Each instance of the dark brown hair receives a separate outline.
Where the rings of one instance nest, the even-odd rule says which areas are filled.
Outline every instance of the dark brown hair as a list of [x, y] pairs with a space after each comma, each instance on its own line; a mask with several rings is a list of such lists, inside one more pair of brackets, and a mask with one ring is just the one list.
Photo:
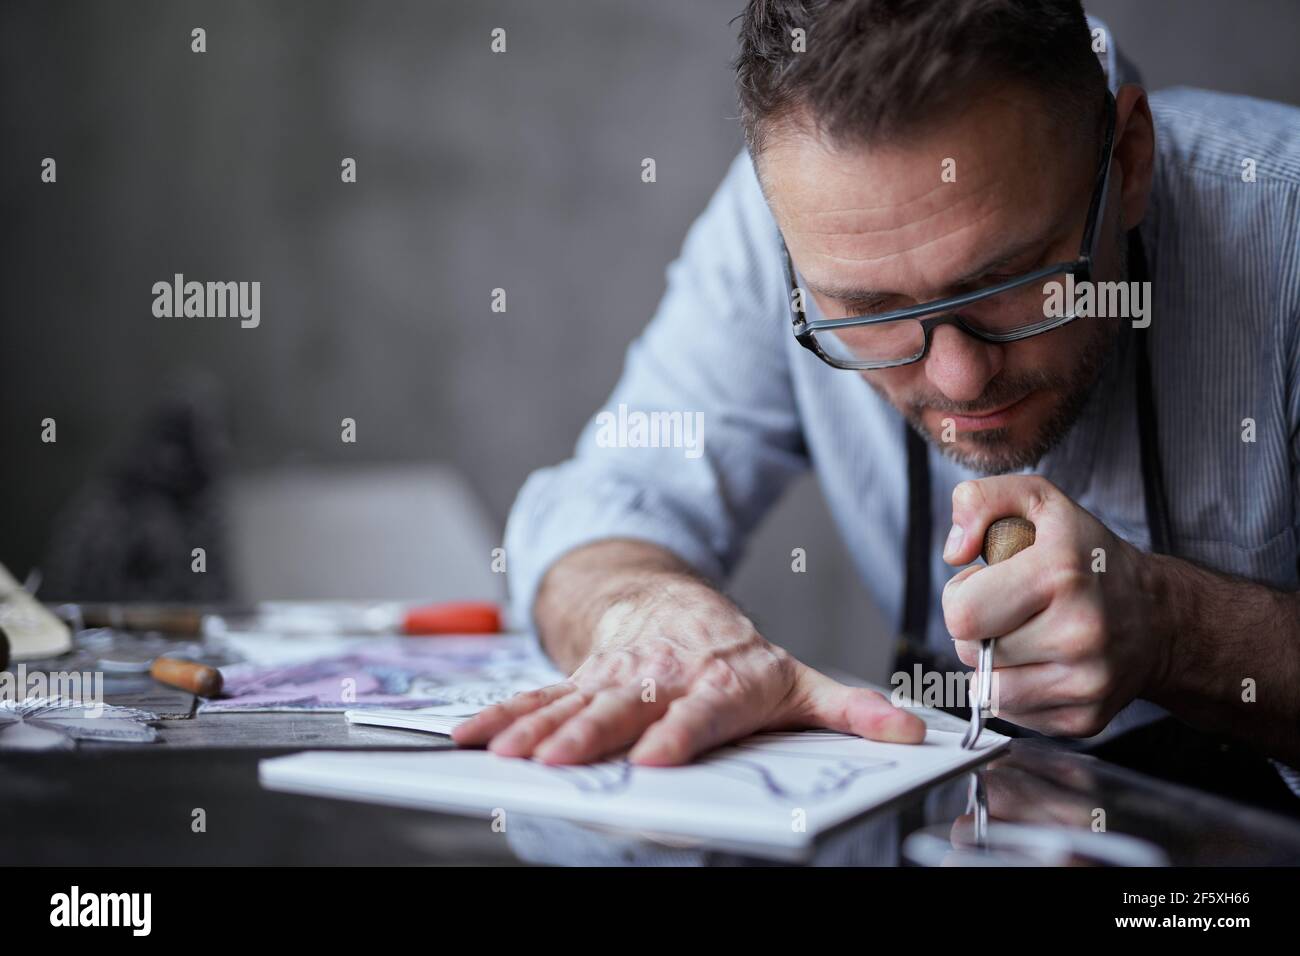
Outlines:
[[[818, 131], [841, 143], [886, 138], [941, 116], [951, 108], [997, 82], [1018, 81], [1039, 92], [1054, 116], [1096, 127], [1104, 99], [1105, 80], [1079, 0], [749, 0], [740, 20], [740, 52], [735, 62], [741, 120], [750, 149], [757, 156], [771, 127], [799, 113], [812, 121]], [[806, 52], [795, 52], [795, 29], [805, 30]]]

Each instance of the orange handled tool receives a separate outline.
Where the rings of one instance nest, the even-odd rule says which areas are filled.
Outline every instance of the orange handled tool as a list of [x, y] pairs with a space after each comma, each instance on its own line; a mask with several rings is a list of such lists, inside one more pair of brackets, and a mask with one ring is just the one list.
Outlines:
[[402, 629], [405, 634], [413, 635], [462, 634], [488, 634], [501, 632], [501, 615], [498, 606], [489, 602], [466, 601], [462, 602], [449, 602], [410, 608], [405, 611], [402, 621]]

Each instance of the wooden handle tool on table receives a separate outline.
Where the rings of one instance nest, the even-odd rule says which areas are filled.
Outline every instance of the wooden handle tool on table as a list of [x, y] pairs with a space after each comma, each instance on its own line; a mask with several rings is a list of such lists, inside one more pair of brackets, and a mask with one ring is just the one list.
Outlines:
[[165, 684], [208, 698], [216, 697], [220, 694], [223, 683], [221, 672], [216, 668], [191, 661], [163, 656], [155, 659], [150, 668], [150, 673], [153, 678]]
[[[1036, 530], [1032, 522], [1020, 517], [1006, 517], [995, 520], [988, 528], [984, 537], [982, 556], [989, 566], [1008, 559], [1032, 545], [1035, 540]], [[981, 640], [977, 669], [978, 700], [972, 703], [970, 724], [962, 742], [963, 749], [970, 749], [974, 747], [981, 733], [983, 715], [990, 703], [990, 693], [993, 665], [993, 638]]]

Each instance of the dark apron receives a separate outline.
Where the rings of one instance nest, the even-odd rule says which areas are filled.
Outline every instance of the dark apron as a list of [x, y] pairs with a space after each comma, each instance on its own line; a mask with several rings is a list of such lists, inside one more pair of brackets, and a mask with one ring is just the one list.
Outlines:
[[[1087, 750], [1092, 754], [1152, 775], [1300, 816], [1300, 802], [1266, 759], [1237, 744], [1193, 729], [1172, 716], [1133, 729]], [[905, 422], [909, 498], [906, 546], [906, 568], [901, 635], [895, 658], [895, 669], [911, 675], [918, 664], [923, 672], [947, 670], [947, 665], [926, 649], [932, 585], [930, 555], [933, 527], [928, 443]], [[1146, 329], [1135, 335], [1135, 382], [1145, 508], [1153, 553], [1175, 554], [1162, 468]], [[1149, 277], [1144, 247], [1138, 231], [1129, 232], [1129, 281], [1147, 281]], [[1014, 737], [1043, 736], [997, 718], [986, 723], [992, 730]], [[970, 716], [967, 708], [941, 708], [966, 719]]]

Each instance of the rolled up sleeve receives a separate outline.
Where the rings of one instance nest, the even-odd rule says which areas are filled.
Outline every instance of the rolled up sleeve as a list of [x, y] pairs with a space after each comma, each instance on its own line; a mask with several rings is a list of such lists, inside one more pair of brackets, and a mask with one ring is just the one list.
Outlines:
[[[533, 473], [523, 485], [507, 523], [506, 542], [512, 609], [517, 623], [531, 628], [533, 603], [543, 575], [560, 556], [580, 546], [609, 538], [641, 539], [667, 549], [713, 580], [723, 582], [740, 558], [745, 539], [793, 477], [809, 466], [787, 364], [788, 308], [778, 235], [746, 153], [741, 154], [688, 234], [680, 255], [668, 269], [668, 288], [650, 324], [628, 350], [623, 373], [611, 396], [584, 428], [571, 460]], [[693, 426], [659, 434], [677, 436], [671, 447], [641, 447], [636, 431], [618, 425], [655, 412], [678, 415], [664, 420]]]

